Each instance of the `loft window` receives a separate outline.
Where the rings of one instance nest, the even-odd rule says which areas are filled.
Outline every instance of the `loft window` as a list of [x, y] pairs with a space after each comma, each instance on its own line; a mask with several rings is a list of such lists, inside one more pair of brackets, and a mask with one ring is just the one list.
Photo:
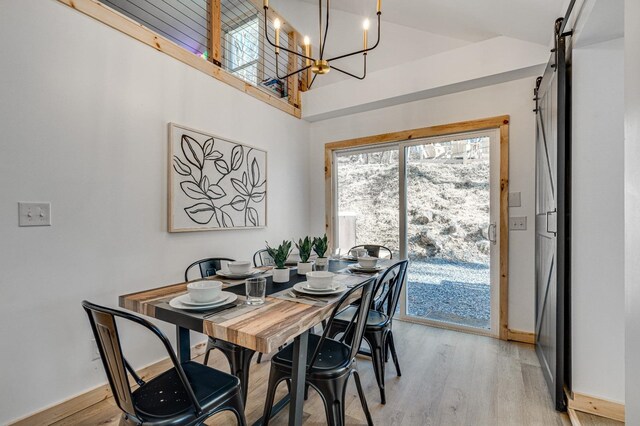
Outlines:
[[225, 39], [227, 56], [226, 59], [226, 68], [233, 74], [252, 84], [256, 85], [260, 82], [258, 70], [260, 55], [260, 23], [257, 16], [248, 20], [227, 32]]

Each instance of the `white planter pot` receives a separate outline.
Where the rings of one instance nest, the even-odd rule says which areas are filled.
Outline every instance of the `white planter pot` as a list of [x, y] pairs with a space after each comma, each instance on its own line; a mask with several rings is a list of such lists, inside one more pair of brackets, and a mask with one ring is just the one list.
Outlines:
[[276, 268], [275, 268], [271, 271], [273, 271], [273, 282], [276, 283], [285, 283], [289, 281], [290, 279], [290, 275], [289, 268], [280, 269]]
[[308, 272], [311, 272], [313, 264], [310, 262], [298, 262], [297, 265], [297, 271], [298, 275], [304, 275]]
[[326, 257], [317, 257], [315, 261], [316, 268], [314, 268], [318, 271], [324, 271], [328, 270], [328, 258]]

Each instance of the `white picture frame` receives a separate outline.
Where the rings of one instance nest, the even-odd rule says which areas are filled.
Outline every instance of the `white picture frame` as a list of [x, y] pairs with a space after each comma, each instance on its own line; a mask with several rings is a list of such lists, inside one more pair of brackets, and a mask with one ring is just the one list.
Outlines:
[[265, 228], [267, 223], [267, 152], [261, 149], [202, 131], [193, 129], [173, 123], [169, 123], [168, 178], [168, 232], [184, 232]]

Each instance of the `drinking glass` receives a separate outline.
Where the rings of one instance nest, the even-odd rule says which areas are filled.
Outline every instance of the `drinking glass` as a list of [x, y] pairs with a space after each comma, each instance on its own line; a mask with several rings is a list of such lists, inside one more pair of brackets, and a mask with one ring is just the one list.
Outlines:
[[266, 278], [258, 277], [254, 277], [246, 279], [246, 304], [253, 305], [259, 305], [265, 303]]

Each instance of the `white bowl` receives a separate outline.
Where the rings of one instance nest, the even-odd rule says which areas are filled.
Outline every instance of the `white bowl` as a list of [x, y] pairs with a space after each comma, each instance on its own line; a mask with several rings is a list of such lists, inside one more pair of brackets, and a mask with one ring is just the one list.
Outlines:
[[188, 293], [192, 301], [196, 303], [204, 303], [216, 300], [220, 295], [222, 288], [222, 283], [218, 281], [208, 280], [191, 281], [187, 286]]
[[306, 273], [307, 281], [310, 287], [316, 289], [327, 289], [331, 287], [332, 282], [334, 275], [334, 273], [326, 271], [314, 271]]
[[227, 264], [229, 271], [233, 274], [241, 274], [249, 272], [251, 268], [251, 262], [247, 261], [231, 261]]
[[366, 268], [375, 268], [376, 265], [378, 260], [379, 259], [375, 257], [366, 256], [362, 257], [358, 257], [358, 262], [361, 267]]

